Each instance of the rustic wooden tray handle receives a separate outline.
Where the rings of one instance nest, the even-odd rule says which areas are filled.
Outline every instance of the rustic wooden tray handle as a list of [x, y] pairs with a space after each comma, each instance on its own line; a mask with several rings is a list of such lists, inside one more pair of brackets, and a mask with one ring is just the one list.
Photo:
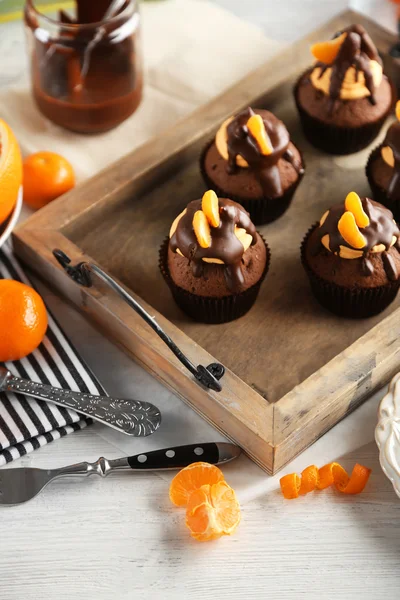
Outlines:
[[127, 303], [153, 329], [185, 367], [192, 373], [198, 382], [207, 388], [220, 392], [222, 388], [220, 381], [224, 374], [225, 368], [220, 363], [212, 363], [206, 367], [199, 365], [197, 367], [192, 363], [154, 319], [132, 296], [104, 271], [96, 265], [88, 262], [81, 262], [76, 265], [71, 265], [71, 260], [61, 249], [54, 249], [53, 254], [59, 263], [70, 277], [77, 283], [85, 287], [90, 287], [93, 285], [92, 278], [92, 274], [96, 274], [101, 279]]

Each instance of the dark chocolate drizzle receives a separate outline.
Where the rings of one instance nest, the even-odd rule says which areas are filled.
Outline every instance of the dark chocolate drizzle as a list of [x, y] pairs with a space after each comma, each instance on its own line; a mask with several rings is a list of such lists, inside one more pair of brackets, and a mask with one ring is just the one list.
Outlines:
[[[392, 257], [387, 253], [392, 246], [393, 236], [397, 238], [396, 244], [393, 246], [399, 251], [399, 240], [400, 232], [397, 225], [393, 219], [392, 212], [379, 204], [367, 198], [362, 198], [361, 200], [364, 211], [369, 217], [370, 223], [367, 227], [359, 229], [366, 241], [366, 245], [363, 249], [359, 250], [363, 255], [361, 258], [361, 268], [363, 275], [368, 276], [372, 275], [374, 271], [373, 265], [370, 259], [373, 247], [381, 244], [385, 246], [385, 251], [381, 253], [383, 265], [388, 279], [392, 281], [397, 280], [398, 276], [397, 269]], [[352, 249], [357, 250], [347, 243], [339, 232], [338, 223], [341, 217], [346, 211], [345, 204], [341, 203], [331, 208], [324, 222], [318, 229], [317, 243], [319, 251], [322, 244], [322, 239], [325, 235], [329, 235], [329, 249], [336, 255], [340, 256], [340, 246], [344, 246]]]
[[179, 221], [176, 230], [170, 240], [170, 247], [175, 252], [179, 250], [190, 262], [194, 277], [200, 277], [207, 265], [202, 259], [207, 258], [219, 259], [224, 263], [223, 268], [228, 289], [233, 292], [239, 292], [244, 284], [244, 278], [241, 263], [244, 252], [244, 247], [235, 234], [235, 226], [245, 229], [252, 237], [252, 245], [256, 244], [256, 230], [247, 212], [238, 204], [228, 199], [219, 198], [220, 224], [218, 228], [211, 227], [211, 247], [203, 248], [198, 244], [193, 227], [193, 218], [196, 211], [201, 210], [201, 200], [195, 200], [189, 203], [185, 213]]
[[[231, 175], [241, 168], [237, 166], [236, 159], [238, 155], [245, 159], [259, 181], [264, 194], [269, 197], [277, 197], [283, 194], [280, 173], [277, 163], [281, 158], [292, 164], [299, 174], [304, 172], [302, 164], [295, 160], [293, 154], [288, 148], [290, 140], [289, 134], [284, 124], [271, 113], [267, 111], [254, 110], [249, 107], [240, 113], [228, 124], [227, 131], [228, 163], [227, 170]], [[255, 139], [250, 133], [247, 127], [247, 122], [254, 113], [262, 116], [266, 132], [270, 140], [273, 151], [270, 155], [263, 155]]]
[[384, 147], [388, 146], [393, 150], [394, 162], [393, 173], [388, 187], [387, 194], [390, 199], [394, 201], [400, 199], [400, 122], [398, 121], [391, 125], [387, 132], [383, 145]]
[[334, 37], [337, 37], [344, 33], [348, 33], [340, 48], [336, 58], [332, 64], [328, 64], [320, 62], [315, 67], [321, 68], [320, 79], [328, 68], [331, 68], [331, 73], [329, 95], [332, 102], [331, 109], [333, 110], [335, 103], [340, 97], [340, 93], [347, 70], [354, 66], [356, 70], [356, 77], [355, 81], [358, 81], [359, 73], [362, 72], [365, 78], [365, 84], [370, 93], [369, 100], [373, 105], [376, 104], [375, 93], [375, 87], [369, 61], [373, 60], [382, 63], [377, 50], [366, 30], [360, 25], [353, 25], [337, 33]]

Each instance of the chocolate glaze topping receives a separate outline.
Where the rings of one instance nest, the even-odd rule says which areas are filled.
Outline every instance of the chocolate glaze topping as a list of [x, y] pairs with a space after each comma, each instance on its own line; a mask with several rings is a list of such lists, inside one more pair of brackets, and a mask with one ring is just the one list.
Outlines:
[[206, 258], [220, 259], [224, 263], [223, 268], [228, 289], [233, 292], [239, 292], [244, 283], [241, 262], [244, 251], [244, 247], [235, 234], [235, 226], [245, 229], [252, 237], [252, 245], [256, 244], [256, 230], [247, 212], [238, 204], [228, 199], [219, 198], [220, 224], [218, 228], [211, 227], [211, 247], [203, 248], [198, 244], [192, 223], [195, 212], [201, 209], [201, 200], [195, 200], [189, 203], [185, 213], [179, 221], [175, 232], [170, 240], [170, 247], [175, 253], [178, 249], [190, 262], [194, 277], [201, 277], [206, 263], [201, 259]]
[[[284, 124], [271, 113], [264, 111], [254, 110], [249, 107], [237, 115], [229, 124], [227, 128], [228, 164], [228, 170], [230, 174], [235, 173], [239, 168], [235, 162], [238, 155], [243, 157], [254, 172], [259, 181], [265, 195], [271, 197], [277, 197], [283, 194], [279, 169], [277, 163], [282, 158], [292, 164], [299, 174], [304, 172], [303, 166], [295, 161], [293, 155], [288, 148], [290, 140], [289, 134]], [[256, 141], [250, 133], [247, 127], [247, 122], [254, 113], [262, 116], [264, 125], [274, 151], [269, 155], [263, 155]]]
[[384, 146], [388, 146], [393, 150], [394, 162], [393, 174], [387, 192], [389, 198], [393, 200], [400, 198], [400, 122], [398, 121], [391, 125], [387, 132], [383, 145]]
[[348, 34], [341, 46], [337, 56], [332, 64], [327, 64], [319, 62], [316, 67], [321, 67], [320, 78], [328, 68], [331, 68], [331, 74], [329, 94], [332, 101], [332, 110], [335, 102], [340, 98], [340, 93], [347, 70], [351, 67], [355, 67], [356, 71], [356, 82], [361, 71], [365, 78], [365, 84], [370, 93], [369, 100], [372, 104], [376, 104], [375, 95], [375, 87], [372, 74], [370, 67], [370, 60], [374, 60], [382, 64], [377, 49], [365, 29], [360, 25], [352, 25], [336, 34], [335, 38], [346, 32]]
[[[396, 237], [397, 241], [394, 247], [399, 250], [399, 240], [400, 232], [394, 220], [391, 211], [379, 204], [367, 198], [362, 198], [361, 200], [364, 212], [369, 216], [370, 223], [366, 228], [358, 228], [366, 240], [366, 245], [361, 251], [363, 254], [361, 263], [361, 267], [363, 275], [368, 276], [372, 275], [374, 270], [373, 265], [369, 258], [373, 247], [381, 244], [385, 246], [385, 251], [381, 253], [383, 265], [388, 279], [393, 281], [398, 279], [398, 273], [394, 262], [388, 252], [392, 245], [392, 238]], [[353, 249], [343, 238], [340, 233], [338, 227], [338, 222], [346, 210], [343, 202], [331, 208], [323, 224], [317, 229], [318, 235], [318, 248], [314, 248], [318, 252], [322, 244], [321, 240], [325, 235], [329, 235], [329, 246], [331, 251], [335, 254], [339, 255], [340, 251], [340, 246], [344, 246]]]

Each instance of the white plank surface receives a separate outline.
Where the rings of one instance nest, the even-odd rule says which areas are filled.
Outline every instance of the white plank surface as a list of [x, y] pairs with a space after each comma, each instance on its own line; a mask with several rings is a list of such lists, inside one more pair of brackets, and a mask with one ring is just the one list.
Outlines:
[[[104, 480], [98, 477], [55, 482], [38, 497], [26, 505], [1, 510], [0, 577], [0, 600], [18, 600], [29, 597], [35, 600], [92, 600], [144, 598], [161, 599], [261, 598], [367, 600], [398, 600], [400, 581], [399, 559], [400, 541], [399, 501], [379, 467], [375, 443], [363, 443], [372, 440], [377, 397], [368, 403], [295, 461], [293, 468], [299, 469], [312, 462], [320, 464], [350, 449], [342, 463], [350, 469], [357, 460], [374, 469], [367, 491], [358, 498], [340, 496], [331, 490], [290, 502], [283, 500], [277, 489], [277, 478], [269, 479], [245, 458], [225, 468], [226, 477], [237, 489], [243, 508], [243, 519], [235, 537], [210, 544], [199, 544], [191, 541], [184, 526], [184, 514], [170, 505], [168, 499], [168, 477], [151, 474], [119, 474]], [[83, 356], [111, 394], [150, 400], [161, 406], [164, 414], [164, 432], [151, 439], [152, 446], [219, 438], [208, 426], [92, 328], [73, 310], [45, 290], [44, 295]], [[220, 4], [261, 25], [269, 36], [285, 42], [299, 37], [342, 8], [345, 3], [338, 0], [281, 0], [278, 4], [273, 0], [217, 0]], [[132, 441], [97, 426], [58, 441], [20, 460], [17, 466], [51, 467], [83, 460], [96, 460], [101, 454], [111, 459], [125, 453], [137, 453], [148, 447], [146, 441]], [[14, 24], [0, 30], [0, 55], [9, 57], [0, 70], [0, 85], [7, 85], [21, 76], [25, 59], [18, 26]], [[389, 25], [393, 9], [386, 0], [355, 0], [357, 4]]]

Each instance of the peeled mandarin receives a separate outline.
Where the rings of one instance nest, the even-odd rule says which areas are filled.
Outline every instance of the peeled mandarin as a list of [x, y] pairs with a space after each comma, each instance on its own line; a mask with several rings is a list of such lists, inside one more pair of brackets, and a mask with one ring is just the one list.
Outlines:
[[199, 541], [208, 541], [219, 538], [224, 535], [231, 535], [237, 527], [240, 521], [240, 507], [234, 491], [225, 481], [221, 481], [211, 485], [207, 484], [202, 486], [191, 494], [188, 501], [186, 513], [186, 524], [190, 531], [193, 538]]
[[255, 139], [263, 155], [269, 155], [273, 152], [273, 148], [270, 140], [268, 136], [261, 116], [257, 114], [250, 116], [247, 122], [247, 126], [251, 134]]
[[345, 200], [345, 207], [347, 211], [349, 211], [354, 215], [357, 226], [363, 228], [367, 227], [370, 223], [369, 217], [365, 212], [363, 208], [361, 200], [357, 193], [351, 191], [347, 196]]
[[216, 194], [213, 190], [209, 190], [204, 193], [202, 200], [202, 210], [211, 226], [216, 228], [219, 227], [220, 221], [219, 207], [219, 203], [218, 198]]
[[355, 218], [352, 212], [346, 211], [339, 220], [338, 225], [338, 229], [344, 240], [352, 247], [356, 249], [361, 249], [365, 247], [366, 241], [364, 237], [360, 232], [357, 226]]
[[224, 476], [222, 472], [217, 466], [204, 462], [197, 462], [189, 465], [177, 473], [170, 484], [169, 495], [171, 502], [177, 506], [186, 506], [191, 494], [203, 485], [212, 485], [224, 480]]
[[337, 56], [341, 46], [346, 37], [347, 33], [342, 33], [341, 35], [331, 40], [317, 43], [311, 46], [311, 52], [316, 59], [321, 62], [327, 64], [333, 63]]
[[400, 100], [398, 101], [397, 101], [395, 109], [396, 118], [400, 121]]
[[207, 219], [202, 209], [195, 212], [193, 219], [193, 227], [197, 240], [199, 244], [202, 248], [209, 248], [211, 245], [211, 236], [210, 227]]

